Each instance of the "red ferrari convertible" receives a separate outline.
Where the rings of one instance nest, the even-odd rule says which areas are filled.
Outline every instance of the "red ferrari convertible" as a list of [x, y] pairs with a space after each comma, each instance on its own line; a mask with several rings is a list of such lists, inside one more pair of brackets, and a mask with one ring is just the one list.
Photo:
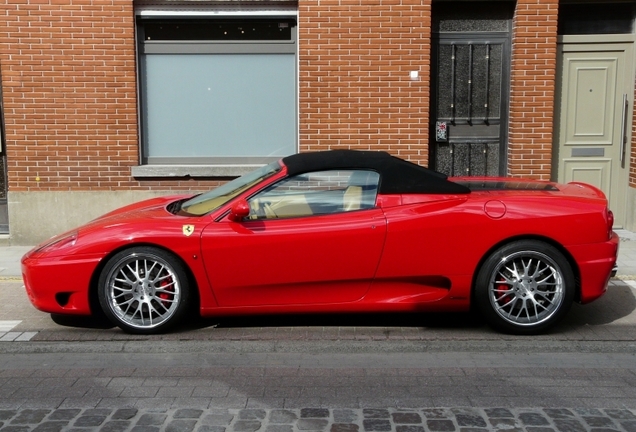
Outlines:
[[613, 217], [602, 191], [582, 183], [565, 184], [505, 178], [451, 178], [381, 152], [340, 150], [291, 155], [204, 194], [153, 199], [121, 208], [34, 248], [22, 258], [22, 271], [27, 292], [34, 307], [49, 313], [85, 315], [102, 312], [126, 332], [148, 334], [166, 331], [193, 312], [206, 316], [253, 314], [400, 311], [408, 312], [464, 311], [474, 306], [492, 326], [502, 331], [519, 334], [533, 334], [548, 330], [566, 314], [573, 301], [588, 303], [604, 294], [615, 266], [619, 237], [612, 231]]

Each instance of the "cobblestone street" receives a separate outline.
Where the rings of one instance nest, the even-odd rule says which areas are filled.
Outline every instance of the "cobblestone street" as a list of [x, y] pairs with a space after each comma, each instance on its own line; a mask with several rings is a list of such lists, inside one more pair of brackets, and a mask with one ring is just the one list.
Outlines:
[[289, 409], [206, 409], [142, 410], [131, 408], [115, 409], [50, 409], [0, 410], [0, 430], [10, 432], [44, 431], [49, 432], [73, 431], [138, 432], [222, 432], [226, 431], [243, 432], [265, 431], [270, 432], [313, 431], [346, 432], [368, 431], [381, 432], [446, 432], [459, 431], [474, 432], [492, 430], [539, 432], [556, 431], [562, 432], [585, 431], [636, 431], [636, 416], [633, 410], [619, 409], [573, 409], [551, 408], [541, 409], [469, 408], [379, 409], [337, 409], [315, 408]]

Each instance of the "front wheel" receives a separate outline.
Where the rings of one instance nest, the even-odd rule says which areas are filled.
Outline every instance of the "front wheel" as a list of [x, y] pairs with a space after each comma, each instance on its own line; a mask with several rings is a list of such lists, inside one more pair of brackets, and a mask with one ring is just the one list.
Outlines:
[[476, 279], [475, 300], [478, 308], [490, 325], [504, 332], [516, 334], [535, 334], [545, 331], [556, 324], [568, 311], [573, 301], [575, 290], [575, 279], [571, 266], [562, 253], [549, 244], [534, 240], [522, 240], [505, 245], [490, 255], [483, 264]]
[[100, 305], [106, 316], [115, 324], [126, 332], [140, 334], [151, 334], [163, 332], [177, 324], [183, 317], [188, 307], [190, 292], [187, 276], [180, 262], [172, 255], [160, 249], [152, 247], [135, 247], [120, 252], [109, 259], [100, 275], [98, 285], [98, 296]]

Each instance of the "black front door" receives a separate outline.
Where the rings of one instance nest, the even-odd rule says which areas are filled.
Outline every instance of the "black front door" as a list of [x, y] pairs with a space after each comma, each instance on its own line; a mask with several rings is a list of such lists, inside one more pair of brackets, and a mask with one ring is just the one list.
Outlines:
[[506, 175], [506, 157], [509, 81], [510, 71], [510, 24], [514, 5], [510, 3], [488, 3], [442, 2], [433, 4], [433, 66], [432, 82], [433, 94], [431, 110], [431, 158], [434, 169], [452, 176], [493, 176]]

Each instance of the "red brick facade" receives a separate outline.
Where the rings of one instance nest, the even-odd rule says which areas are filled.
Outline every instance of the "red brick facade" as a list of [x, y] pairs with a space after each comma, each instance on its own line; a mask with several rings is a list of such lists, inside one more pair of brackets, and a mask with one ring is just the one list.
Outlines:
[[[142, 190], [173, 190], [201, 188], [219, 184], [218, 180], [134, 180], [130, 168], [139, 164], [134, 8], [132, 0], [1, 0], [0, 13], [4, 24], [0, 30], [0, 59], [9, 191]], [[355, 0], [299, 0], [299, 151], [339, 148], [386, 150], [425, 165], [428, 161], [428, 133], [430, 93], [431, 0], [386, 0], [370, 2]], [[547, 179], [551, 177], [558, 0], [517, 0], [513, 27], [511, 90], [509, 125], [508, 169], [510, 175]], [[632, 146], [630, 184], [636, 188], [636, 146]], [[418, 73], [416, 80], [410, 77], [411, 70]], [[631, 133], [636, 136], [636, 116]]]
[[[396, 0], [364, 2], [357, 0], [326, 0], [320, 2], [301, 0], [299, 6], [300, 116], [300, 151], [339, 148], [385, 150], [425, 165], [428, 161], [428, 124], [431, 17], [431, 0]], [[418, 78], [410, 79], [410, 71], [417, 71]]]
[[189, 189], [193, 187], [219, 185], [217, 181], [203, 183], [190, 181], [137, 181], [131, 178], [130, 169], [139, 163], [135, 38], [133, 2], [129, 0], [4, 0], [0, 4], [3, 25], [0, 31], [0, 57], [9, 191], [47, 191], [153, 189]]
[[510, 175], [537, 178], [549, 181], [551, 175], [555, 82], [557, 39], [558, 0], [518, 0], [513, 25], [513, 32], [510, 115], [508, 157], [508, 171]]
[[44, 190], [95, 190], [137, 186], [129, 177], [129, 166], [138, 161], [134, 28], [131, 1], [52, 0], [4, 1], [2, 7], [3, 30], [0, 34], [2, 79], [9, 185], [9, 191]]

